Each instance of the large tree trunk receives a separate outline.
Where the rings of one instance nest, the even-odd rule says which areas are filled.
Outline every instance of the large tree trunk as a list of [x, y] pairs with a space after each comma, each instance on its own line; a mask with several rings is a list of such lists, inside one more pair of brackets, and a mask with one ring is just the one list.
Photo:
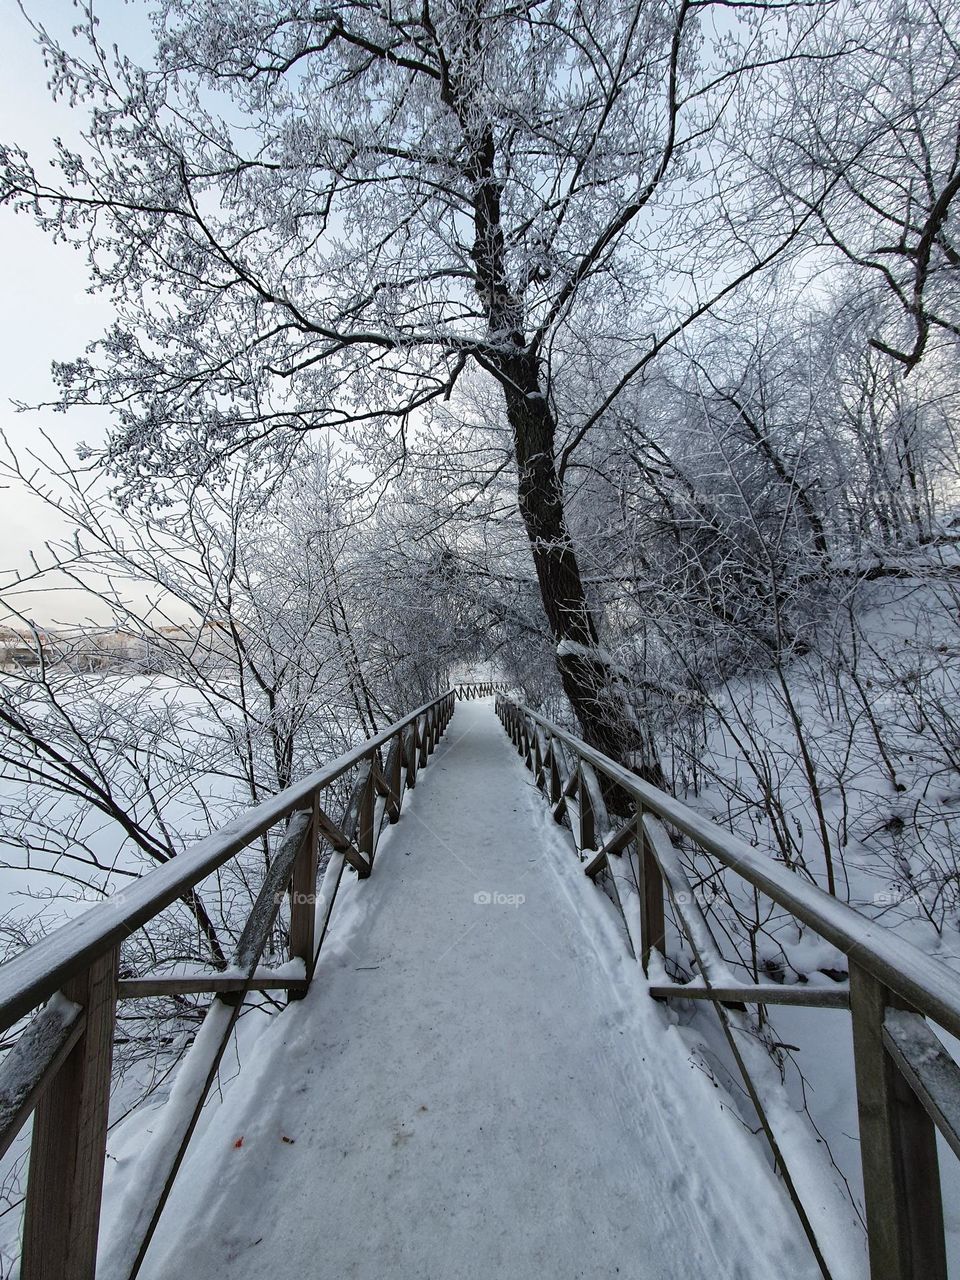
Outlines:
[[599, 750], [621, 762], [638, 753], [638, 772], [657, 785], [663, 785], [663, 775], [647, 735], [634, 723], [625, 690], [600, 642], [599, 633], [580, 573], [577, 557], [566, 523], [561, 485], [557, 472], [555, 454], [556, 422], [540, 386], [536, 358], [521, 352], [498, 370], [505, 392], [508, 419], [513, 431], [518, 471], [518, 504], [530, 542], [544, 609], [557, 644], [556, 661], [563, 688], [580, 723], [584, 738]]
[[530, 358], [513, 360], [505, 381], [508, 418], [513, 430], [518, 471], [519, 508], [529, 538], [544, 608], [557, 645], [556, 660], [563, 687], [578, 717], [586, 740], [614, 758], [621, 759], [627, 747], [623, 716], [616, 714], [607, 689], [609, 674], [600, 652], [598, 631], [584, 589], [577, 558], [568, 533], [554, 455], [555, 422], [541, 390]]
[[[470, 156], [464, 168], [472, 183], [474, 242], [471, 252], [476, 272], [474, 284], [485, 310], [496, 354], [485, 353], [482, 363], [500, 380], [513, 433], [519, 476], [519, 506], [532, 549], [544, 609], [556, 641], [556, 662], [562, 685], [578, 719], [585, 739], [593, 746], [623, 763], [630, 752], [638, 752], [641, 775], [662, 786], [663, 776], [647, 735], [632, 723], [632, 712], [609, 658], [603, 652], [565, 518], [563, 496], [555, 458], [556, 422], [542, 384], [539, 358], [524, 341], [522, 300], [508, 278], [500, 202], [501, 186], [496, 174], [494, 133], [489, 121], [475, 127], [462, 99], [460, 115]], [[452, 104], [458, 101], [459, 86], [452, 88]]]

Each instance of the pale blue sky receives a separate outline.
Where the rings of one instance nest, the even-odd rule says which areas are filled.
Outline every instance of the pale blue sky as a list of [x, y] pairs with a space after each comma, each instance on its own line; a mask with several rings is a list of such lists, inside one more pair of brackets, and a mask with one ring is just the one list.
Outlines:
[[[110, 321], [110, 308], [100, 299], [85, 292], [87, 274], [83, 253], [63, 244], [56, 245], [25, 216], [0, 207], [0, 425], [18, 450], [43, 445], [38, 433], [43, 429], [67, 452], [80, 440], [95, 441], [103, 438], [107, 419], [98, 411], [16, 413], [10, 400], [33, 402], [51, 399], [55, 391], [50, 376], [50, 360], [75, 357]], [[0, 0], [0, 138], [23, 145], [37, 164], [50, 156], [50, 139], [56, 135], [68, 140], [83, 117], [63, 103], [53, 103], [46, 85], [46, 71], [33, 34], [14, 0]], [[48, 509], [20, 490], [0, 490], [0, 569], [23, 568], [28, 564], [28, 552], [58, 532]], [[144, 48], [145, 6], [110, 0], [97, 6], [106, 43], [138, 43]], [[67, 30], [79, 15], [71, 0], [27, 0], [28, 6], [55, 30]], [[38, 604], [34, 615], [43, 623], [76, 610], [76, 603], [58, 595]]]

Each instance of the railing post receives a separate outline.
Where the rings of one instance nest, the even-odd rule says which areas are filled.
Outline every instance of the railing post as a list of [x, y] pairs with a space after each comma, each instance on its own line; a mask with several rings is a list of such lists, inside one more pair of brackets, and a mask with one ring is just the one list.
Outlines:
[[425, 711], [423, 719], [422, 729], [419, 722], [419, 716], [416, 722], [417, 727], [418, 749], [418, 767], [422, 768], [427, 764], [428, 756], [428, 721], [427, 714]]
[[560, 799], [562, 792], [562, 787], [560, 773], [556, 758], [556, 745], [551, 738], [549, 744], [549, 796], [551, 805], [555, 805]]
[[542, 757], [540, 746], [540, 735], [535, 725], [534, 732], [534, 752], [533, 765], [534, 781], [538, 788], [541, 787], [543, 778]]
[[[291, 904], [290, 913], [289, 950], [291, 958], [303, 959], [307, 980], [311, 980], [315, 954], [315, 937], [316, 895], [319, 845], [319, 793], [315, 792], [311, 804], [312, 818], [309, 830], [294, 863], [290, 887]], [[288, 1001], [302, 999], [306, 992], [293, 990], [288, 993]]]
[[654, 950], [665, 953], [664, 885], [661, 869], [644, 831], [642, 809], [638, 808], [636, 830], [637, 859], [639, 878], [640, 931], [641, 939], [641, 962], [644, 974], [648, 973], [650, 953]]
[[850, 1001], [871, 1280], [947, 1280], [941, 1194], [934, 1126], [884, 1046], [882, 1032], [886, 1008], [903, 1004], [881, 983], [852, 959], [849, 965]]
[[407, 730], [405, 755], [406, 769], [406, 787], [414, 790], [416, 783], [418, 748], [417, 719], [414, 720]]
[[388, 754], [389, 772], [388, 783], [395, 798], [390, 804], [389, 819], [392, 824], [399, 820], [402, 801], [401, 763], [403, 752], [403, 739], [402, 730], [393, 738]]
[[[372, 871], [375, 837], [374, 827], [375, 821], [376, 791], [374, 774], [375, 760], [370, 756], [368, 775], [360, 798], [358, 822], [357, 845], [361, 853], [365, 856]], [[364, 874], [358, 872], [359, 878], [365, 878]], [[366, 875], [371, 873], [367, 870]]]
[[85, 1030], [38, 1103], [34, 1118], [25, 1213], [21, 1270], [21, 1280], [94, 1280], [106, 1149], [119, 953], [116, 948], [91, 963], [87, 970], [64, 985], [62, 994], [84, 1008]]
[[596, 849], [595, 815], [587, 784], [582, 766], [578, 764], [578, 795], [580, 850], [587, 848]]

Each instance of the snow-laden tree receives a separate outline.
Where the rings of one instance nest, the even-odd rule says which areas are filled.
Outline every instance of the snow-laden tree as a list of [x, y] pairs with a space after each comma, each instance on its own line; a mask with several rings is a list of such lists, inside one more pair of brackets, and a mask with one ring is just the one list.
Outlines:
[[425, 409], [455, 396], [464, 371], [476, 366], [493, 382], [510, 431], [519, 505], [565, 690], [590, 741], [618, 755], [631, 737], [567, 520], [565, 478], [579, 447], [662, 350], [696, 319], [793, 244], [812, 212], [772, 198], [751, 181], [751, 155], [764, 138], [767, 98], [792, 60], [816, 55], [810, 42], [828, 5], [684, 0], [442, 0], [438, 3], [276, 0], [167, 0], [156, 15], [157, 66], [143, 69], [107, 50], [88, 6], [78, 34], [83, 52], [64, 49], [38, 25], [55, 92], [89, 111], [85, 143], [59, 152], [59, 176], [47, 181], [15, 147], [3, 152], [1, 197], [31, 211], [54, 235], [87, 242], [96, 283], [117, 303], [118, 323], [85, 357], [59, 367], [64, 402], [111, 405], [117, 422], [104, 458], [127, 484], [162, 494], [166, 477], [187, 471], [208, 477], [231, 451], [250, 443], [291, 453], [299, 437], [320, 428], [336, 428], [364, 458], [373, 484], [396, 474]]
[[[12, 453], [0, 462], [0, 475], [19, 480], [73, 526], [73, 537], [48, 544], [31, 575], [4, 573], [0, 607], [21, 631], [23, 656], [0, 673], [0, 820], [5, 860], [30, 869], [34, 888], [51, 885], [96, 896], [109, 894], [121, 880], [175, 856], [195, 838], [221, 826], [238, 809], [275, 793], [393, 719], [417, 691], [397, 677], [376, 636], [388, 589], [368, 568], [373, 554], [369, 506], [331, 450], [304, 450], [297, 476], [283, 478], [258, 467], [234, 466], [230, 484], [213, 493], [181, 484], [161, 510], [130, 505], [123, 514], [76, 472], [25, 468]], [[184, 900], [196, 928], [174, 928], [174, 948], [222, 964], [237, 927], [232, 890], [208, 908], [199, 893]], [[73, 609], [100, 616], [100, 623], [38, 629], [30, 617], [51, 582], [74, 585]], [[272, 853], [265, 839], [251, 857], [262, 866]]]
[[960, 140], [956, 126], [960, 105], [960, 11], [946, 0], [871, 0], [865, 4], [839, 6], [817, 33], [813, 46], [819, 55], [792, 65], [772, 170], [794, 206], [816, 208], [823, 246], [838, 252], [859, 270], [859, 283], [873, 326], [871, 344], [908, 370], [916, 366], [929, 344], [953, 343], [960, 332]]

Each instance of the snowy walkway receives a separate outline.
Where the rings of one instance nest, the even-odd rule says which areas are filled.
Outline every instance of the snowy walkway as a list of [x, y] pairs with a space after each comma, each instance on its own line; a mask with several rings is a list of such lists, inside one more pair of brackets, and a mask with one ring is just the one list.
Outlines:
[[142, 1273], [154, 1280], [172, 1277], [403, 1280], [555, 1280], [620, 1276], [657, 1280], [787, 1280], [819, 1276], [783, 1190], [766, 1168], [756, 1142], [731, 1115], [664, 1012], [645, 997], [638, 966], [626, 955], [602, 894], [589, 883], [487, 703], [460, 704], [442, 742], [382, 846], [370, 881], [349, 885], [309, 996], [270, 1024], [189, 1154]]

